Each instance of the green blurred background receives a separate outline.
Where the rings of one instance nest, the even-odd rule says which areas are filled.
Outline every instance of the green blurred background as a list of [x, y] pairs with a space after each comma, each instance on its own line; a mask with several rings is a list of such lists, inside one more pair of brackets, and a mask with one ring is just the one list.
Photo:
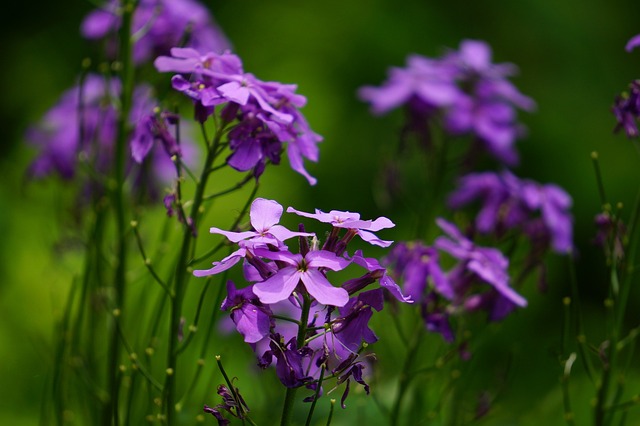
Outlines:
[[[409, 52], [438, 57], [445, 47], [456, 48], [463, 38], [485, 39], [493, 48], [495, 61], [516, 63], [521, 71], [514, 83], [539, 104], [536, 113], [520, 115], [530, 134], [518, 144], [522, 160], [517, 175], [563, 186], [574, 198], [579, 281], [594, 327], [598, 328], [600, 307], [605, 294], [606, 276], [601, 255], [591, 247], [593, 217], [600, 205], [589, 153], [598, 150], [609, 200], [631, 206], [640, 173], [636, 151], [623, 135], [612, 135], [615, 122], [609, 110], [615, 95], [640, 74], [640, 52], [629, 54], [623, 50], [628, 38], [640, 32], [638, 1], [570, 0], [407, 1], [399, 2], [385, 0], [308, 2], [276, 0], [267, 2], [206, 2], [245, 63], [245, 69], [262, 79], [296, 83], [309, 102], [303, 110], [313, 129], [324, 137], [320, 162], [307, 168], [320, 182], [313, 188], [286, 166], [267, 170], [260, 194], [306, 211], [314, 208], [359, 211], [366, 217], [385, 215], [397, 222], [396, 237], [410, 235], [401, 206], [383, 206], [375, 201], [373, 186], [402, 119], [399, 113], [375, 119], [354, 95], [360, 85], [382, 83], [388, 66], [402, 66]], [[80, 19], [95, 6], [87, 1], [46, 2], [40, 1], [6, 2], [1, 15], [0, 123], [2, 128], [0, 210], [0, 425], [38, 425], [40, 401], [46, 389], [51, 359], [53, 320], [58, 317], [71, 278], [78, 266], [78, 258], [62, 254], [59, 244], [66, 234], [65, 190], [57, 182], [25, 182], [24, 171], [35, 153], [25, 145], [23, 135], [28, 124], [38, 120], [64, 90], [74, 83], [81, 59], [91, 52], [89, 44], [78, 37]], [[539, 295], [532, 286], [524, 291], [531, 305], [502, 324], [491, 326], [481, 356], [499, 363], [507, 352], [514, 354], [508, 389], [496, 409], [492, 424], [514, 425], [563, 424], [558, 379], [560, 372], [555, 355], [560, 343], [561, 297], [568, 293], [565, 259], [552, 259], [549, 292]], [[577, 379], [578, 411], [586, 415], [591, 391]], [[630, 322], [637, 325], [640, 305], [636, 299], [630, 308]]]

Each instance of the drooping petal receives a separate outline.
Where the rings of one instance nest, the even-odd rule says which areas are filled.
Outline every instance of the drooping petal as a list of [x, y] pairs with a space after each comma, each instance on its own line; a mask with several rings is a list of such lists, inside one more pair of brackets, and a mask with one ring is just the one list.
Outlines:
[[386, 240], [382, 240], [375, 235], [371, 232], [362, 230], [358, 230], [358, 235], [365, 241], [373, 245], [383, 247], [387, 247], [391, 245], [394, 241]]
[[217, 274], [224, 271], [229, 269], [240, 261], [246, 254], [246, 249], [241, 248], [218, 262], [214, 262], [212, 268], [208, 270], [194, 270], [193, 273], [195, 277], [200, 277]]
[[235, 232], [229, 231], [225, 231], [221, 229], [214, 227], [210, 227], [210, 233], [219, 234], [224, 235], [229, 241], [237, 243], [238, 242], [257, 235], [254, 231]]

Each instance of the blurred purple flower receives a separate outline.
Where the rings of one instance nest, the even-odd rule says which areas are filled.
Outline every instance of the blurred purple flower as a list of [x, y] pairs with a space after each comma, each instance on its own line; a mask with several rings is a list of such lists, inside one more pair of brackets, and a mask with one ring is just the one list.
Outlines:
[[[387, 81], [380, 88], [364, 87], [359, 90], [360, 99], [371, 102], [373, 113], [380, 114], [403, 105], [409, 107], [411, 120], [408, 129], [429, 132], [429, 126], [421, 127], [418, 123], [442, 114], [446, 130], [455, 135], [472, 135], [497, 159], [509, 165], [517, 164], [518, 156], [514, 146], [515, 141], [523, 132], [523, 128], [516, 120], [515, 107], [529, 111], [535, 109], [535, 102], [523, 95], [507, 80], [517, 69], [511, 64], [492, 64], [491, 59], [491, 48], [483, 41], [463, 40], [458, 51], [451, 51], [442, 58], [430, 59], [415, 55], [409, 56], [406, 69], [392, 68]], [[430, 140], [430, 135], [424, 135], [423, 139]]]
[[489, 284], [502, 295], [515, 304], [522, 307], [527, 305], [527, 301], [509, 286], [508, 261], [500, 251], [496, 249], [477, 246], [470, 240], [463, 236], [454, 224], [440, 218], [435, 221], [438, 225], [447, 235], [436, 239], [434, 246], [439, 249], [448, 253], [455, 258], [458, 259], [467, 271], [471, 272], [481, 280]]
[[[117, 118], [116, 99], [120, 96], [120, 80], [107, 78], [90, 73], [83, 79], [82, 86], [75, 86], [63, 94], [57, 104], [48, 111], [40, 123], [29, 130], [27, 134], [27, 140], [41, 151], [32, 164], [29, 172], [33, 177], [40, 178], [56, 173], [66, 180], [74, 179], [81, 160], [97, 174], [106, 174], [111, 173], [117, 129]], [[152, 113], [155, 103], [150, 87], [142, 85], [135, 88], [129, 122], [133, 129], [130, 141], [132, 154], [138, 164], [150, 153], [148, 166], [140, 166], [130, 163], [127, 168], [129, 175], [133, 177], [135, 187], [146, 187], [151, 194], [159, 193], [157, 186], [166, 184], [175, 178], [175, 168], [166, 149], [153, 149], [153, 140], [160, 138], [156, 128], [149, 126], [148, 118]], [[185, 140], [185, 162], [192, 165], [195, 157], [194, 148]]]
[[624, 92], [616, 97], [613, 105], [612, 110], [617, 121], [617, 124], [614, 129], [614, 132], [618, 132], [623, 128], [628, 138], [637, 138], [639, 134], [637, 122], [640, 115], [640, 80], [634, 80], [629, 86], [629, 92]]
[[437, 60], [433, 60], [417, 55], [412, 55], [407, 58], [407, 68], [400, 68], [394, 67], [389, 70], [388, 79], [381, 87], [367, 86], [360, 88], [358, 92], [360, 99], [370, 103], [375, 114], [384, 114], [391, 110], [418, 100], [421, 109], [426, 107], [432, 109], [451, 105], [461, 93], [457, 87], [454, 80], [457, 71], [447, 63]]
[[561, 188], [552, 184], [541, 185], [533, 181], [519, 178], [505, 170], [499, 174], [492, 172], [486, 172], [470, 174], [461, 178], [457, 189], [449, 196], [448, 205], [455, 210], [479, 199], [482, 205], [475, 222], [476, 228], [483, 233], [496, 232], [499, 236], [506, 231], [516, 228], [524, 232], [535, 243], [550, 245], [553, 250], [559, 253], [568, 253], [572, 248], [572, 217], [569, 211], [572, 204], [571, 197]]
[[[183, 46], [208, 51], [221, 52], [230, 48], [230, 43], [214, 21], [207, 8], [195, 0], [139, 0], [133, 18], [133, 38], [135, 42], [133, 48], [133, 56], [135, 63], [139, 64], [163, 54], [167, 54], [172, 47]], [[119, 0], [110, 0], [100, 9], [95, 10], [86, 16], [81, 26], [81, 34], [88, 39], [104, 39], [119, 30], [121, 23], [121, 5]], [[116, 50], [116, 44], [110, 39], [109, 49], [113, 54]]]

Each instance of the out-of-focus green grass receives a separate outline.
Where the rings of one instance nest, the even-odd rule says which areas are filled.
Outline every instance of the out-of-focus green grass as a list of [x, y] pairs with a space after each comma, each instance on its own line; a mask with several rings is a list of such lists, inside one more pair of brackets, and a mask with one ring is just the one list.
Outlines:
[[[484, 39], [493, 46], [496, 60], [514, 62], [521, 69], [515, 85], [538, 102], [538, 112], [521, 116], [529, 129], [529, 137], [519, 144], [523, 165], [515, 171], [521, 176], [560, 184], [574, 197], [579, 280], [593, 328], [597, 326], [606, 279], [600, 256], [589, 246], [593, 234], [592, 217], [600, 207], [589, 152], [599, 150], [606, 187], [613, 202], [620, 200], [630, 207], [639, 177], [638, 156], [623, 135], [612, 136], [614, 121], [609, 111], [614, 96], [640, 74], [640, 51], [629, 55], [622, 49], [628, 38], [640, 31], [637, 1], [592, 2], [543, 0], [470, 2], [458, 0], [443, 2], [406, 1], [304, 2], [280, 0], [265, 2], [208, 2], [245, 64], [245, 69], [263, 79], [297, 83], [309, 101], [304, 111], [314, 130], [324, 136], [319, 164], [308, 167], [320, 182], [312, 189], [285, 165], [266, 172], [260, 195], [303, 210], [315, 208], [359, 211], [368, 218], [384, 214], [397, 221], [397, 236], [410, 234], [401, 206], [376, 206], [373, 183], [399, 124], [399, 113], [375, 119], [354, 95], [360, 85], [381, 83], [389, 66], [402, 66], [407, 53], [439, 55], [445, 46], [456, 48], [462, 38]], [[0, 79], [0, 110], [3, 136], [1, 165], [0, 215], [0, 425], [37, 425], [41, 398], [47, 385], [51, 358], [53, 320], [59, 317], [69, 283], [79, 267], [80, 252], [62, 252], [58, 244], [69, 237], [64, 211], [68, 195], [57, 182], [25, 183], [23, 173], [33, 155], [22, 137], [28, 123], [37, 119], [73, 81], [81, 59], [91, 50], [77, 35], [80, 19], [93, 5], [77, 0], [64, 4], [40, 1], [12, 2], [3, 14], [0, 44], [3, 55]], [[561, 299], [568, 291], [564, 261], [553, 260], [548, 293], [540, 296], [531, 286], [526, 292], [531, 305], [502, 324], [489, 327], [473, 363], [498, 369], [508, 353], [513, 353], [508, 385], [485, 424], [516, 425], [563, 424], [556, 357], [560, 337]], [[347, 412], [337, 411], [335, 425], [365, 419], [372, 424], [380, 415], [365, 397], [353, 399]], [[581, 424], [587, 424], [591, 385], [580, 375], [571, 386], [579, 398], [574, 402]], [[393, 335], [383, 317], [375, 322], [381, 336]], [[398, 363], [398, 349], [382, 348], [379, 352]], [[485, 371], [474, 373], [480, 383], [492, 375]], [[249, 374], [239, 384], [251, 387]], [[630, 312], [637, 312], [638, 302], [633, 300]], [[239, 344], [232, 350], [249, 351]], [[390, 394], [377, 397], [389, 402]]]

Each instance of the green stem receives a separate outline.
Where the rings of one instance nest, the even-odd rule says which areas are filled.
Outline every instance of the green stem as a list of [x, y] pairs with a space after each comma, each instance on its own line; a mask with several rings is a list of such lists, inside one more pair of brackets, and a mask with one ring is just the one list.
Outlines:
[[417, 332], [413, 333], [413, 337], [407, 349], [407, 355], [400, 376], [398, 390], [391, 414], [390, 424], [393, 426], [397, 426], [399, 424], [400, 412], [404, 396], [408, 388], [409, 383], [413, 377], [410, 372], [412, 366], [419, 347], [424, 329], [424, 325], [420, 324]]
[[171, 425], [175, 424], [176, 416], [176, 403], [177, 399], [176, 382], [177, 359], [179, 354], [179, 331], [187, 280], [191, 274], [188, 267], [191, 257], [193, 236], [192, 229], [198, 229], [197, 224], [207, 182], [210, 176], [210, 169], [216, 158], [216, 152], [225, 128], [220, 128], [216, 134], [212, 146], [207, 151], [207, 155], [200, 179], [196, 189], [189, 219], [193, 222], [185, 227], [181, 248], [176, 267], [175, 280], [171, 310], [170, 330], [167, 365], [167, 374], [165, 384], [164, 399], [166, 403], [167, 424]]
[[[296, 343], [296, 348], [299, 349], [304, 345], [308, 322], [311, 303], [311, 299], [307, 294], [302, 295], [303, 301], [298, 331]], [[287, 388], [287, 389], [283, 406], [282, 416], [280, 425], [283, 426], [290, 424], [290, 422], [293, 410], [293, 405], [298, 388]]]
[[[124, 291], [126, 287], [126, 269], [127, 247], [124, 192], [126, 148], [129, 114], [132, 102], [134, 81], [134, 69], [132, 59], [131, 29], [133, 20], [133, 15], [136, 5], [136, 0], [129, 0], [124, 3], [120, 33], [120, 54], [122, 89], [120, 102], [121, 108], [118, 118], [117, 136], [115, 148], [115, 165], [113, 175], [112, 197], [116, 224], [117, 252], [117, 264], [114, 276], [114, 309], [118, 309], [122, 312], [124, 305]], [[109, 345], [108, 368], [107, 372], [108, 386], [110, 397], [104, 408], [102, 422], [104, 426], [118, 425], [119, 421], [117, 413], [118, 403], [117, 399], [119, 382], [118, 365], [120, 354], [120, 345], [117, 327], [112, 323]]]

